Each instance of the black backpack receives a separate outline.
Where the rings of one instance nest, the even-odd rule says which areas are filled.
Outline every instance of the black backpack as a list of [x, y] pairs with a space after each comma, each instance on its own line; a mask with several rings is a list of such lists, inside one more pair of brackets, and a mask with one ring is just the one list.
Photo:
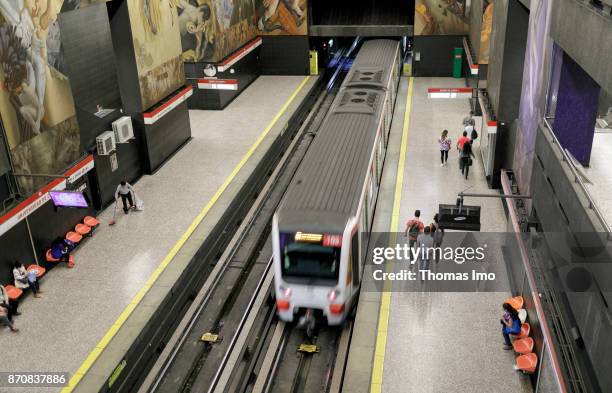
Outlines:
[[471, 133], [471, 137], [472, 141], [477, 139], [478, 138], [478, 134], [476, 130], [474, 128]]

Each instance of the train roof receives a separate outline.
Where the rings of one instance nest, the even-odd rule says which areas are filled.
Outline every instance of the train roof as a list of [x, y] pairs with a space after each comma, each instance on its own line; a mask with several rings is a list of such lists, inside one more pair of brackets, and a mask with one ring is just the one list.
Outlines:
[[385, 39], [377, 39], [364, 42], [349, 71], [343, 84], [346, 87], [363, 87], [384, 89], [392, 69], [391, 66], [395, 60], [395, 56], [398, 50], [399, 42], [395, 40]]
[[360, 88], [347, 88], [340, 91], [328, 115], [320, 128], [289, 187], [277, 214], [280, 231], [292, 232], [302, 231], [342, 233], [350, 217], [356, 214], [384, 102], [385, 92]]

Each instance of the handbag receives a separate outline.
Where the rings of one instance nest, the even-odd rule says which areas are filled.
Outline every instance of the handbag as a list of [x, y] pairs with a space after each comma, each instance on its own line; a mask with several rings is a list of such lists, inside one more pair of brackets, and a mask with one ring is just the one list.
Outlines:
[[472, 166], [473, 162], [473, 160], [470, 156], [470, 158], [468, 158], [468, 166]]

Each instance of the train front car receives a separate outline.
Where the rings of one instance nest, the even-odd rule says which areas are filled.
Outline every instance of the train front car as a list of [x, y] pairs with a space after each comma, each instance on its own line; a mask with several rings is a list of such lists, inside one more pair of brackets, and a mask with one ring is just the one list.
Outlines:
[[329, 325], [338, 325], [343, 323], [357, 299], [380, 181], [399, 77], [400, 51], [398, 42], [390, 40], [372, 40], [364, 43], [315, 137], [288, 188], [282, 201], [273, 218], [272, 232], [277, 313], [281, 320], [291, 322], [296, 320], [308, 323], [319, 317], [325, 319]]

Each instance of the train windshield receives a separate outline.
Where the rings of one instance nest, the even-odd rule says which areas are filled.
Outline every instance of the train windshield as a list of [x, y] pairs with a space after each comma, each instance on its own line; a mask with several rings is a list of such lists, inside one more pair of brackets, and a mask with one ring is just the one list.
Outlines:
[[283, 279], [305, 279], [309, 281], [333, 281], [332, 284], [337, 282], [339, 276], [341, 248], [328, 244], [323, 244], [323, 242], [313, 238], [308, 239], [303, 236], [300, 238], [299, 233], [294, 236], [287, 234], [281, 234], [282, 266]]

